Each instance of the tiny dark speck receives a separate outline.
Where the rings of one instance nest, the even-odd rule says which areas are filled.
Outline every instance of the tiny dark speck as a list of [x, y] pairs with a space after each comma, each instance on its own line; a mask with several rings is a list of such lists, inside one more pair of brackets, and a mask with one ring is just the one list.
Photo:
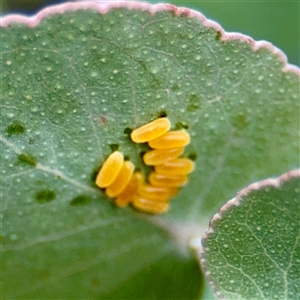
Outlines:
[[100, 284], [100, 280], [97, 278], [93, 278], [91, 281], [92, 286], [99, 286]]
[[104, 125], [102, 126], [106, 125], [107, 121], [106, 117], [102, 115], [100, 115], [99, 120], [100, 125]]
[[217, 31], [216, 35], [215, 39], [216, 37], [216, 40], [220, 40], [222, 36], [222, 35], [220, 31]]

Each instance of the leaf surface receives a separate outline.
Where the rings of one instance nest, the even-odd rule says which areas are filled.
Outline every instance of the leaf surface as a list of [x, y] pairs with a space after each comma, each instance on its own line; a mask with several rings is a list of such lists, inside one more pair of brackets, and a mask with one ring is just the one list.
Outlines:
[[[225, 34], [220, 26], [207, 20], [199, 13], [166, 5], [155, 6], [133, 3], [102, 5], [94, 3], [73, 3], [46, 9], [31, 19], [18, 16], [9, 16], [1, 20], [1, 62], [3, 71], [1, 77], [1, 134], [2, 244], [4, 287], [4, 297], [17, 299], [64, 298], [114, 299], [119, 296], [130, 299], [139, 299], [143, 293], [152, 299], [196, 298], [201, 296], [203, 280], [195, 262], [187, 250], [190, 238], [202, 232], [208, 219], [225, 200], [231, 198], [239, 188], [254, 180], [281, 173], [298, 165], [298, 88], [299, 70], [286, 65], [283, 54], [267, 43], [257, 43], [240, 35]], [[192, 136], [192, 141], [185, 151], [185, 155], [197, 156], [195, 172], [190, 176], [190, 182], [173, 201], [171, 211], [164, 216], [149, 216], [135, 211], [129, 207], [125, 209], [116, 208], [94, 184], [95, 174], [107, 156], [116, 146], [143, 172], [149, 172], [140, 157], [146, 146], [133, 144], [128, 135], [128, 131], [152, 120], [165, 112], [175, 128], [186, 128]], [[157, 284], [151, 286], [146, 279], [156, 279]], [[161, 288], [167, 283], [175, 285], [171, 289]], [[141, 284], [135, 290], [131, 288], [137, 281]]]
[[225, 204], [211, 220], [210, 227], [202, 239], [203, 246], [201, 260], [209, 281], [217, 296], [223, 299], [299, 299], [300, 295], [299, 286], [300, 237], [299, 214], [300, 204], [299, 199], [300, 171], [291, 171], [277, 179], [267, 180], [253, 184], [241, 191], [236, 197]]

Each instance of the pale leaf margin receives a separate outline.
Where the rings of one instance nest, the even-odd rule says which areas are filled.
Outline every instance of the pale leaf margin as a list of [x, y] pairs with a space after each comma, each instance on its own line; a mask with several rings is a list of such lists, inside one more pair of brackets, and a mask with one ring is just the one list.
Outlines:
[[[209, 223], [209, 227], [200, 240], [205, 240], [210, 234], [214, 232], [212, 228], [215, 221], [222, 219], [222, 214], [233, 206], [239, 206], [240, 204], [248, 194], [266, 187], [271, 187], [278, 188], [283, 184], [291, 179], [296, 178], [300, 178], [300, 169], [296, 169], [288, 172], [284, 174], [277, 178], [271, 178], [260, 181], [249, 185], [237, 193], [236, 197], [235, 197], [227, 202], [219, 209], [218, 213], [211, 218]], [[216, 296], [220, 296], [220, 291], [216, 287], [210, 277], [210, 272], [206, 269], [205, 264], [206, 261], [204, 257], [205, 253], [203, 246], [199, 244], [197, 256], [200, 260], [201, 265], [205, 276], [210, 286], [216, 295]]]
[[265, 41], [254, 41], [251, 37], [238, 33], [228, 33], [217, 23], [208, 19], [203, 15], [201, 13], [185, 7], [178, 7], [168, 4], [163, 3], [152, 5], [147, 3], [131, 1], [105, 1], [101, 3], [92, 1], [83, 1], [81, 2], [69, 2], [58, 5], [50, 6], [42, 10], [34, 16], [30, 17], [14, 14], [5, 16], [0, 19], [0, 27], [6, 27], [13, 23], [21, 23], [25, 24], [29, 27], [35, 27], [40, 23], [43, 18], [53, 14], [62, 14], [67, 11], [85, 10], [90, 9], [97, 11], [101, 14], [106, 14], [111, 10], [117, 8], [126, 8], [130, 10], [135, 10], [148, 11], [152, 14], [162, 11], [169, 11], [178, 16], [187, 16], [187, 17], [199, 19], [204, 26], [212, 28], [219, 33], [222, 41], [224, 42], [232, 40], [239, 40], [248, 44], [254, 52], [262, 48], [268, 49], [272, 54], [279, 56], [282, 62], [282, 72], [292, 72], [300, 76], [300, 70], [297, 66], [289, 64], [288, 63], [286, 55], [272, 44]]

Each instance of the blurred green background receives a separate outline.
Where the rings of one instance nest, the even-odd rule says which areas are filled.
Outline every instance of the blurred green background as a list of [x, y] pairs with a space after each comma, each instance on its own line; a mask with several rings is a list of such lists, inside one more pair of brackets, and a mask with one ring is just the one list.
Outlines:
[[[256, 40], [266, 40], [272, 43], [283, 51], [287, 55], [289, 63], [300, 66], [300, 1], [272, 0], [256, 1], [248, 0], [240, 1], [236, 0], [230, 1], [226, 0], [220, 1], [213, 0], [207, 1], [181, 1], [171, 0], [169, 1], [147, 1], [145, 2], [156, 3], [165, 2], [179, 6], [183, 6], [194, 9], [201, 12], [208, 18], [218, 22], [227, 32], [239, 32], [250, 36]], [[9, 13], [19, 13], [31, 15], [48, 5], [66, 2], [67, 1], [27, 0], [1, 0], [1, 13], [5, 15]]]

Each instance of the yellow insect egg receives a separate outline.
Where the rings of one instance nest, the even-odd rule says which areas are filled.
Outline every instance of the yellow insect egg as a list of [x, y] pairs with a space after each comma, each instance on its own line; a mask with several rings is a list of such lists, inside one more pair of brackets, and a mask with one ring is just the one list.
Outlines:
[[159, 137], [164, 134], [170, 129], [171, 125], [170, 121], [166, 118], [160, 118], [155, 120], [132, 131], [131, 136], [132, 141], [136, 143], [142, 143], [150, 141]]
[[166, 162], [166, 163], [161, 165], [155, 166], [155, 172], [158, 174], [169, 176], [173, 176], [184, 175], [191, 173], [194, 169], [194, 163], [190, 159], [184, 158], [179, 158], [174, 160]]
[[148, 178], [149, 183], [153, 186], [162, 187], [180, 187], [185, 186], [188, 180], [186, 175], [169, 176], [158, 174], [154, 172], [151, 172]]
[[148, 185], [142, 185], [144, 186], [140, 186], [137, 192], [139, 196], [141, 196], [143, 198], [154, 201], [165, 201], [174, 196], [177, 194], [178, 190], [177, 188], [160, 187]]
[[162, 202], [158, 201], [153, 201], [146, 199], [142, 197], [136, 196], [133, 202], [133, 206], [137, 209], [144, 212], [154, 214], [158, 214], [167, 212], [169, 209], [169, 205], [167, 202], [163, 201]]
[[134, 166], [132, 162], [128, 161], [124, 161], [124, 162], [118, 175], [114, 181], [110, 186], [109, 185], [105, 191], [105, 192], [107, 196], [112, 198], [117, 196], [122, 193], [122, 192], [130, 182], [132, 175], [134, 171]]
[[146, 153], [143, 157], [144, 163], [147, 165], [159, 165], [164, 163], [170, 160], [172, 160], [178, 157], [184, 152], [184, 148], [182, 146], [181, 148], [177, 148], [158, 150], [153, 150]]
[[179, 131], [170, 131], [157, 138], [152, 140], [148, 143], [151, 148], [156, 149], [167, 149], [183, 147], [189, 144], [190, 142], [190, 135], [185, 131], [181, 130]]
[[142, 173], [140, 172], [135, 172], [132, 176], [130, 181], [129, 183], [123, 191], [117, 197], [115, 201], [115, 204], [120, 207], [124, 207], [125, 206], [134, 199], [134, 197], [137, 193], [138, 188], [143, 185], [144, 181], [144, 177]]
[[118, 151], [116, 151], [111, 154], [110, 155], [104, 163], [98, 174], [96, 178], [96, 185], [100, 187], [101, 188], [105, 188], [112, 184], [114, 182], [120, 171], [124, 161], [124, 158], [122, 153]]

